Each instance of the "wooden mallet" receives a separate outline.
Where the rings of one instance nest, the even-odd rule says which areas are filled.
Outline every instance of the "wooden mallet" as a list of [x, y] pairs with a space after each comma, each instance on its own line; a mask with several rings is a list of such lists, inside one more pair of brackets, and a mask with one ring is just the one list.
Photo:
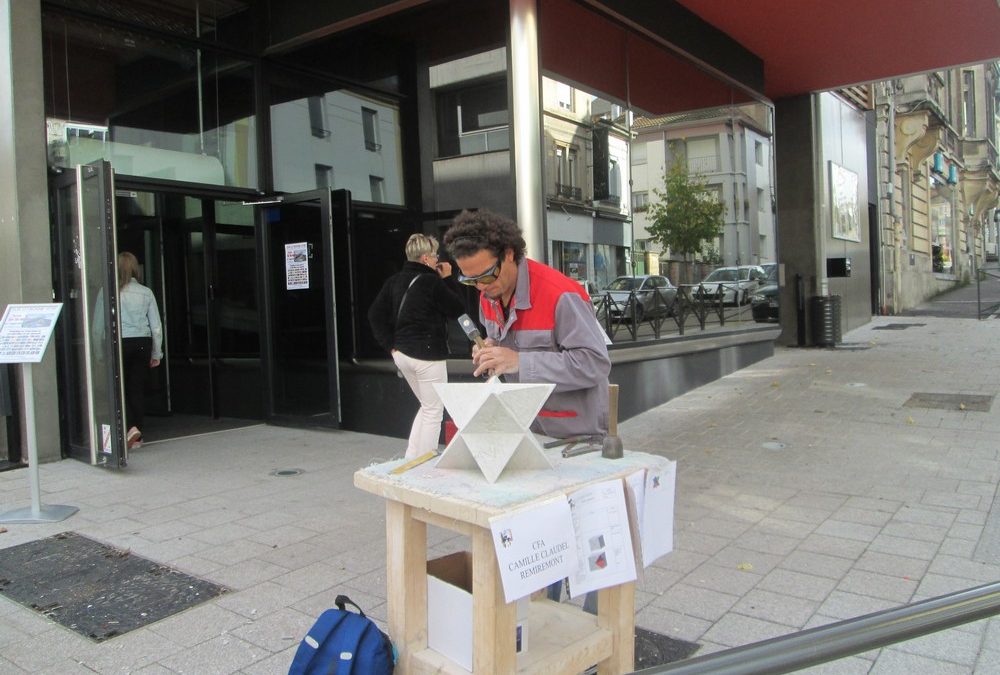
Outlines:
[[623, 445], [621, 440], [617, 434], [618, 410], [619, 385], [615, 384], [609, 384], [609, 424], [608, 435], [604, 438], [602, 452], [602, 457], [612, 459], [618, 459], [623, 457]]

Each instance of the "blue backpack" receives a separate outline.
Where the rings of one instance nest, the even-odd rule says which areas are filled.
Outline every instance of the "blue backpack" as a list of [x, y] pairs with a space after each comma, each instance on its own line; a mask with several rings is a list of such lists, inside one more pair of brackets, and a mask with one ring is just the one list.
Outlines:
[[[389, 637], [354, 603], [347, 596], [338, 595], [335, 600], [336, 609], [328, 609], [321, 614], [300, 644], [289, 670], [289, 675], [311, 675], [315, 674], [346, 675], [391, 675], [396, 661], [396, 655]], [[358, 613], [344, 609], [346, 604], [352, 605]]]

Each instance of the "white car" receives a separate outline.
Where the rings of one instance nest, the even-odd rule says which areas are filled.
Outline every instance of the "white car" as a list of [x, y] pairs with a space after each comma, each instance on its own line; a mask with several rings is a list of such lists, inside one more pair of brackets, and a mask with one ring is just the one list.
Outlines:
[[631, 320], [634, 316], [635, 322], [641, 322], [644, 318], [653, 316], [670, 315], [672, 302], [677, 293], [677, 289], [668, 278], [662, 275], [642, 275], [638, 276], [619, 276], [606, 287], [605, 292], [610, 298], [610, 314], [614, 320]]
[[759, 266], [733, 266], [731, 267], [721, 267], [714, 270], [703, 280], [696, 291], [699, 295], [703, 294], [710, 298], [715, 296], [719, 288], [723, 288], [722, 303], [727, 304], [745, 304], [749, 302], [758, 288], [767, 278], [766, 272]]

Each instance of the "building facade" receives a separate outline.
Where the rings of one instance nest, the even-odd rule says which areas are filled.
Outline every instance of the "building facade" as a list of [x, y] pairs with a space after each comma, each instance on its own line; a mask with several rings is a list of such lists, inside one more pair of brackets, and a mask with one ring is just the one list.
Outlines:
[[[638, 209], [635, 215], [636, 247], [658, 258], [662, 268], [670, 265], [672, 270], [683, 270], [680, 258], [660, 249], [648, 236], [646, 208], [657, 199], [654, 190], [663, 190], [663, 177], [675, 161], [685, 161], [689, 174], [700, 177], [725, 207], [722, 234], [707, 246], [702, 258], [712, 265], [755, 265], [778, 261], [774, 214], [775, 199], [770, 107], [760, 105], [701, 111], [658, 118], [638, 118], [634, 124], [635, 138], [633, 145], [633, 206]], [[699, 279], [673, 279], [682, 282], [694, 282]]]
[[885, 312], [898, 313], [958, 284], [968, 283], [987, 259], [997, 256], [997, 203], [1000, 192], [1000, 165], [997, 148], [997, 99], [1000, 94], [1000, 65], [997, 61], [885, 81], [873, 85], [878, 115], [876, 155], [879, 169], [879, 211], [882, 243], [880, 264], [883, 270], [881, 302]]

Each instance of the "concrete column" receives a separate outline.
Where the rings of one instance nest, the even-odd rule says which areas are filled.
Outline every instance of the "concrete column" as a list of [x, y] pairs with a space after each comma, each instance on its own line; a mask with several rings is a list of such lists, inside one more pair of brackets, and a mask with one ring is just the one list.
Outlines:
[[[805, 344], [811, 344], [808, 310], [808, 299], [818, 294], [821, 275], [818, 266], [817, 224], [815, 211], [816, 187], [815, 113], [811, 95], [778, 100], [775, 104], [775, 148], [778, 260], [785, 264], [785, 286], [780, 289], [780, 320], [782, 331], [778, 343], [788, 345], [797, 345], [800, 330], [804, 333]], [[796, 276], [800, 274], [804, 282], [802, 300], [805, 304], [805, 315], [801, 327], [799, 322], [796, 292]]]
[[[47, 180], [41, 16], [40, 0], [0, 0], [0, 239], [4, 244], [0, 249], [0, 306], [15, 303], [51, 302], [53, 298]], [[43, 361], [32, 367], [39, 461], [52, 461], [60, 458], [59, 426], [54, 339]], [[24, 409], [22, 400], [20, 414], [23, 421]], [[26, 447], [22, 427], [22, 447]]]
[[547, 262], [543, 177], [541, 76], [539, 62], [538, 35], [538, 13], [537, 0], [510, 0], [510, 31], [508, 55], [509, 85], [511, 89], [512, 173], [515, 183], [517, 221], [521, 228], [527, 245], [527, 255], [534, 259]]

